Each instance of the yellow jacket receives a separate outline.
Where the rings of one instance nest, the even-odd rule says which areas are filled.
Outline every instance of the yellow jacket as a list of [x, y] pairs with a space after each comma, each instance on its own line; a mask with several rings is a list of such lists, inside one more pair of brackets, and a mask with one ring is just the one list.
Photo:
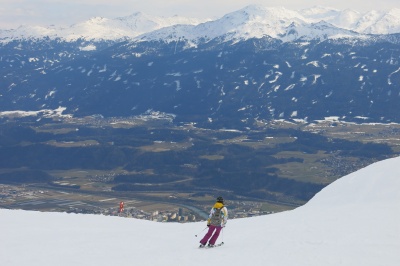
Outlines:
[[223, 203], [218, 202], [217, 201], [211, 209], [208, 220], [207, 221], [207, 225], [210, 225], [211, 223], [211, 219], [216, 209], [221, 209], [222, 213], [222, 220], [220, 224], [212, 224], [216, 226], [220, 226], [224, 227], [226, 225], [228, 217], [228, 213], [227, 209], [224, 205]]

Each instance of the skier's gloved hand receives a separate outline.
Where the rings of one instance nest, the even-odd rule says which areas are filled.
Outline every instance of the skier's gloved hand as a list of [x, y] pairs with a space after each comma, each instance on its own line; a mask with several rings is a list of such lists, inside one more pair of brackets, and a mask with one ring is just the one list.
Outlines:
[[209, 225], [211, 224], [207, 224], [207, 227], [211, 226]]

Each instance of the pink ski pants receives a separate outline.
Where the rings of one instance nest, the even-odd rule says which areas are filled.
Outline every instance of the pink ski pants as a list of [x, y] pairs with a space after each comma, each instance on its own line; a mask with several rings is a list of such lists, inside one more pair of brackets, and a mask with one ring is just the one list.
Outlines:
[[[210, 225], [207, 233], [206, 234], [200, 242], [201, 244], [206, 245], [208, 240], [209, 240], [209, 244], [214, 245], [221, 231], [222, 227], [220, 226], [218, 226]], [[215, 234], [214, 232], [215, 230]]]

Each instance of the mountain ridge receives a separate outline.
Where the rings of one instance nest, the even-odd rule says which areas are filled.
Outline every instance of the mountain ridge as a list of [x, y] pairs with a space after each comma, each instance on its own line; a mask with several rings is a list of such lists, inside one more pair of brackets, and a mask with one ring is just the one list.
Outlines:
[[[271, 8], [256, 6], [250, 6], [228, 14], [219, 19], [194, 25], [179, 24], [154, 30], [136, 37], [115, 41], [76, 39], [77, 35], [68, 42], [59, 36], [55, 39], [48, 38], [31, 40], [4, 40], [0, 46], [3, 55], [0, 61], [0, 67], [3, 78], [0, 83], [3, 89], [0, 95], [0, 111], [28, 111], [53, 110], [62, 107], [68, 115], [84, 116], [97, 114], [107, 117], [140, 115], [150, 110], [174, 115], [180, 121], [209, 123], [208, 121], [234, 121], [235, 126], [248, 126], [256, 120], [285, 119], [298, 119], [311, 120], [334, 116], [349, 122], [360, 121], [359, 117], [369, 118], [368, 122], [399, 122], [400, 118], [395, 110], [400, 96], [396, 88], [399, 77], [400, 34], [368, 35], [337, 27], [331, 23], [338, 15], [340, 11], [318, 8], [305, 14], [314, 14], [317, 18], [308, 19], [296, 12], [283, 8]], [[145, 18], [142, 24], [154, 28], [154, 23]], [[110, 20], [99, 18], [92, 21], [97, 23]], [[137, 13], [131, 16], [135, 18], [145, 16]], [[273, 20], [266, 19], [265, 15], [274, 16]], [[297, 18], [292, 23], [288, 18]], [[347, 11], [350, 18], [353, 12]], [[321, 16], [329, 19], [320, 20]], [[346, 19], [354, 24], [352, 19]]]
[[311, 120], [334, 116], [349, 122], [360, 121], [359, 117], [369, 118], [367, 122], [400, 122], [396, 107], [399, 95], [395, 87], [399, 78], [399, 52], [400, 34], [366, 39], [328, 39], [324, 41], [312, 41], [284, 42], [268, 37], [236, 41], [217, 38], [194, 45], [186, 40], [172, 42], [158, 41], [124, 42], [101, 48], [99, 44], [94, 48], [90, 42], [69, 43], [47, 42], [32, 43], [28, 42], [11, 43], [3, 48], [4, 54], [0, 66], [5, 77], [0, 83], [3, 88], [0, 99], [1, 104], [0, 111], [35, 111], [63, 107], [67, 115], [82, 116], [98, 114], [106, 117], [139, 115], [151, 110], [176, 115], [179, 121], [195, 122], [216, 121], [236, 121], [234, 126], [251, 125], [254, 120], [285, 119], [298, 119]]
[[85, 21], [73, 24], [69, 27], [62, 28], [54, 26], [42, 27], [44, 26], [24, 25], [12, 30], [0, 30], [0, 42], [6, 43], [13, 40], [30, 39], [39, 39], [48, 37], [51, 39], [60, 39], [71, 42], [81, 39], [96, 41], [109, 40], [118, 42], [133, 38], [141, 34], [172, 25], [179, 24], [197, 24], [205, 20], [203, 19], [197, 19], [180, 17], [176, 16], [170, 17], [159, 17], [153, 16], [140, 12], [136, 12], [128, 16], [111, 19], [100, 17], [94, 17]]
[[[2, 43], [14, 40], [44, 38], [48, 37], [52, 39], [60, 38], [67, 41], [75, 41], [79, 39], [96, 41], [103, 40], [120, 41], [137, 38], [142, 38], [156, 30], [171, 31], [181, 25], [189, 25], [196, 26], [199, 32], [192, 33], [183, 31], [181, 35], [206, 35], [201, 31], [211, 32], [221, 30], [221, 27], [227, 29], [225, 34], [238, 27], [243, 28], [236, 37], [245, 39], [265, 35], [276, 37], [283, 33], [285, 28], [293, 23], [306, 26], [324, 21], [345, 32], [352, 31], [362, 35], [370, 35], [391, 34], [400, 32], [400, 19], [396, 16], [400, 13], [400, 9], [392, 9], [388, 11], [377, 11], [373, 10], [365, 13], [361, 13], [348, 9], [343, 11], [324, 7], [315, 7], [296, 11], [280, 7], [269, 7], [262, 5], [249, 5], [239, 10], [227, 14], [218, 19], [200, 19], [180, 17], [159, 17], [137, 12], [125, 17], [111, 19], [99, 17], [95, 17], [83, 22], [77, 23], [65, 28], [61, 28], [54, 26], [45, 27], [37, 26], [24, 26], [11, 30], [0, 30], [0, 39]], [[312, 35], [307, 37], [312, 39]]]

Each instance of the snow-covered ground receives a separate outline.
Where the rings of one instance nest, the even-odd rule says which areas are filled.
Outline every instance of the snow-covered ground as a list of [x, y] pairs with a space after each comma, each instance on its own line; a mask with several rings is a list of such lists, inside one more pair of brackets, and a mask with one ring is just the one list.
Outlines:
[[125, 218], [90, 215], [83, 215], [60, 213], [46, 213], [11, 210], [0, 210], [0, 265], [53, 265], [119, 265], [161, 265], [166, 266], [227, 265], [231, 266], [258, 265], [283, 266], [400, 266], [400, 157], [374, 164], [340, 179], [324, 189], [305, 205], [295, 210], [266, 216], [233, 220], [229, 221], [219, 240], [225, 242], [224, 246], [213, 249], [198, 249], [198, 242], [204, 232], [199, 233], [205, 226], [205, 222], [181, 224], [161, 223]]

